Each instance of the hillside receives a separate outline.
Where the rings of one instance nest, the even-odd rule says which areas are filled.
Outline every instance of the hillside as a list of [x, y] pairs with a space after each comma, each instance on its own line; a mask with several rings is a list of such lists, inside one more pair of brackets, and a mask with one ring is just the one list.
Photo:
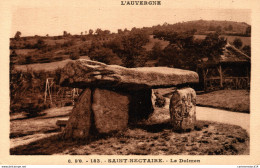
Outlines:
[[[131, 30], [119, 30], [118, 33], [112, 33], [108, 30], [97, 29], [96, 32], [87, 33], [79, 35], [72, 35], [66, 32], [61, 36], [45, 36], [21, 37], [21, 32], [18, 31], [15, 37], [10, 39], [10, 94], [11, 98], [10, 107], [10, 112], [20, 112], [25, 110], [30, 116], [36, 115], [38, 111], [51, 107], [51, 104], [43, 104], [45, 100], [43, 96], [46, 87], [45, 84], [46, 78], [51, 78], [55, 79], [55, 93], [62, 93], [62, 89], [59, 85], [59, 81], [61, 69], [68, 61], [83, 58], [94, 60], [108, 64], [121, 65], [128, 68], [150, 66], [150, 67], [159, 66], [171, 67], [196, 71], [197, 65], [205, 58], [214, 60], [222, 54], [221, 51], [226, 44], [226, 40], [219, 37], [225, 37], [230, 44], [234, 38], [240, 38], [242, 42], [237, 43], [237, 48], [247, 52], [249, 56], [251, 52], [250, 41], [250, 24], [222, 21], [201, 21], [195, 21], [172, 24], [167, 24], [155, 26], [147, 28], [134, 28]], [[232, 35], [227, 35], [227, 32]]]
[[[250, 46], [251, 46], [251, 37], [238, 36], [222, 35], [219, 37], [223, 37], [228, 40], [226, 41], [229, 42], [231, 44], [233, 43], [234, 39], [238, 38], [241, 39], [242, 43], [242, 47], [247, 45]], [[205, 39], [206, 35], [194, 35], [195, 39]]]
[[[173, 31], [178, 32], [193, 31], [195, 34], [195, 38], [204, 38], [207, 33], [218, 32], [230, 42], [238, 37], [243, 41], [243, 45], [250, 45], [251, 26], [245, 23], [228, 21], [212, 21], [198, 20], [196, 21], [191, 21], [172, 24], [164, 23], [166, 24], [149, 27], [145, 27], [140, 29], [134, 27], [131, 31], [126, 29], [123, 31], [121, 30], [116, 33], [103, 33], [108, 31], [106, 30], [99, 30], [92, 34], [72, 35], [68, 34], [61, 36], [52, 36], [54, 37], [46, 36], [42, 37], [37, 35], [30, 37], [20, 37], [19, 39], [11, 38], [10, 41], [10, 50], [11, 64], [18, 65], [23, 65], [39, 63], [46, 63], [55, 62], [82, 57], [88, 56], [93, 49], [93, 44], [99, 47], [105, 44], [105, 47], [109, 46], [110, 48], [115, 46], [122, 51], [122, 47], [119, 40], [122, 36], [126, 36], [132, 32], [140, 30], [150, 35], [147, 42], [143, 47], [147, 52], [151, 51], [153, 47], [159, 43], [163, 49], [170, 43], [167, 41], [156, 39], [152, 36], [153, 32], [157, 30], [164, 31]], [[113, 55], [114, 50], [112, 51], [104, 51], [104, 54], [111, 54], [110, 62], [114, 64], [122, 64], [123, 57], [119, 55]], [[147, 60], [153, 62], [155, 60]], [[246, 36], [248, 37], [241, 37]]]
[[209, 21], [203, 20], [197, 20], [195, 21], [181, 22], [173, 24], [165, 23], [161, 25], [154, 26], [150, 28], [146, 28], [151, 33], [155, 30], [170, 30], [180, 32], [191, 31], [195, 31], [196, 34], [207, 34], [213, 32], [218, 31], [223, 35], [237, 35], [250, 36], [250, 33], [246, 33], [247, 29], [251, 29], [251, 26], [248, 24], [243, 22], [225, 21], [217, 21], [213, 20]]

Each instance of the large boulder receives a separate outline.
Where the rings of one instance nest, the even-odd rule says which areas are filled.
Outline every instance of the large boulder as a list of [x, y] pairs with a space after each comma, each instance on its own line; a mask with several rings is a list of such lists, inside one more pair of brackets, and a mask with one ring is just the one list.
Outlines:
[[85, 139], [89, 137], [90, 132], [93, 120], [91, 101], [91, 90], [88, 88], [84, 90], [84, 91], [80, 96], [78, 100], [73, 109], [69, 119], [63, 132], [63, 138], [66, 139]]
[[82, 59], [78, 60], [69, 62], [63, 69], [61, 75], [60, 84], [64, 86], [83, 88], [91, 87], [108, 88], [112, 88], [134, 90], [139, 90], [156, 88], [165, 87], [169, 87], [194, 83], [198, 83], [198, 73], [191, 71], [165, 67], [150, 67], [130, 68], [126, 68], [121, 66], [113, 65], [107, 65], [103, 63]]
[[127, 128], [129, 122], [131, 123], [135, 123], [141, 120], [148, 118], [153, 111], [153, 107], [151, 99], [151, 90], [141, 90], [133, 92], [126, 92], [110, 90], [106, 89], [94, 88], [91, 89], [87, 88], [80, 96], [76, 104], [73, 109], [69, 119], [66, 123], [66, 127], [63, 132], [64, 139], [86, 139], [91, 135], [101, 133], [105, 133], [105, 134], [114, 132], [121, 131]]
[[98, 132], [101, 133], [108, 133], [122, 130], [126, 128], [128, 124], [128, 116], [130, 100], [130, 96], [119, 92], [109, 91], [111, 90], [100, 89], [96, 88], [93, 92], [93, 98], [92, 109], [94, 114], [95, 126]]

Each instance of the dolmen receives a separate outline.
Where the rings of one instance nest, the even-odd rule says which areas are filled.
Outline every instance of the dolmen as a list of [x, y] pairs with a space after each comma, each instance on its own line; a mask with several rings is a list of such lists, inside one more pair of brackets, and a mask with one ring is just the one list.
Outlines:
[[196, 112], [195, 108], [196, 102], [196, 95], [195, 90], [186, 86], [198, 82], [198, 74], [192, 71], [163, 67], [151, 67], [127, 68], [116, 65], [109, 65], [99, 62], [82, 59], [70, 62], [61, 70], [60, 83], [63, 86], [84, 89], [79, 97], [73, 109], [69, 119], [63, 132], [63, 139], [84, 139], [93, 134], [105, 134], [125, 130], [129, 123], [134, 123], [147, 118], [151, 115], [154, 109], [151, 98], [152, 96], [152, 89], [158, 88], [177, 87], [176, 91], [172, 95], [170, 103], [170, 113], [172, 125], [174, 130], [180, 130], [193, 129], [196, 121]]

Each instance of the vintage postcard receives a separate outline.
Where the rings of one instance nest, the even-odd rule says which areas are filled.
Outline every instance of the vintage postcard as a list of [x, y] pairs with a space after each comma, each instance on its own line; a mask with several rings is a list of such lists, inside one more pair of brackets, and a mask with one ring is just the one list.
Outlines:
[[0, 164], [7, 165], [167, 165], [260, 165], [259, 103], [258, 57], [260, 40], [259, 31], [259, 1], [232, 0], [200, 1], [182, 0], [146, 0], [136, 1], [102, 0], [94, 1], [86, 0], [42, 1], [1, 1], [1, 78]]

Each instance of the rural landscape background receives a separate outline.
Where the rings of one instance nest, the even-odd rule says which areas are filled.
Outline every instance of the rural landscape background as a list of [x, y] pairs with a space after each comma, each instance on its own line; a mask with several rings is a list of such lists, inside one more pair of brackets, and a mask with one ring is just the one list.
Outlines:
[[[250, 65], [251, 49], [251, 25], [244, 22], [205, 20], [192, 21], [173, 23], [166, 23], [149, 27], [126, 29], [118, 29], [116, 33], [106, 29], [93, 29], [83, 30], [79, 34], [75, 35], [65, 30], [59, 36], [51, 36], [47, 34], [43, 36], [23, 36], [23, 32], [17, 31], [14, 37], [10, 39], [10, 126], [11, 154], [104, 154], [104, 150], [109, 154], [189, 154], [193, 155], [224, 154], [249, 154], [249, 136], [247, 131], [238, 126], [221, 124], [210, 121], [198, 121], [196, 132], [176, 135], [172, 143], [170, 137], [174, 135], [170, 130], [169, 121], [168, 102], [173, 89], [156, 89], [155, 112], [148, 121], [141, 123], [136, 127], [131, 127], [123, 134], [119, 133], [114, 136], [96, 137], [88, 142], [81, 143], [69, 142], [60, 143], [57, 136], [60, 132], [60, 128], [55, 124], [58, 119], [68, 118], [74, 103], [81, 91], [62, 87], [59, 84], [61, 68], [70, 61], [81, 59], [89, 59], [109, 64], [115, 64], [130, 68], [147, 66], [151, 67], [158, 66], [164, 66], [185, 69], [195, 71], [203, 76], [201, 69], [202, 65], [219, 64], [224, 52], [231, 53], [233, 57], [246, 55]], [[235, 83], [229, 79], [220, 86], [217, 82], [208, 84], [205, 80], [194, 86], [197, 93], [197, 105], [241, 113], [249, 114], [250, 70], [249, 64], [249, 78], [243, 83]], [[237, 72], [231, 71], [228, 77], [238, 77], [246, 71], [238, 68]], [[232, 52], [224, 49], [228, 44], [232, 46]], [[213, 122], [218, 130], [212, 131], [210, 126]], [[171, 143], [177, 144], [174, 149], [170, 149]], [[216, 71], [209, 71], [210, 75], [215, 76]], [[187, 141], [190, 145], [186, 146], [182, 143]], [[219, 132], [224, 133], [217, 138]], [[79, 150], [78, 146], [84, 147]], [[49, 81], [49, 88], [46, 87]], [[134, 149], [136, 143], [138, 147]]]

